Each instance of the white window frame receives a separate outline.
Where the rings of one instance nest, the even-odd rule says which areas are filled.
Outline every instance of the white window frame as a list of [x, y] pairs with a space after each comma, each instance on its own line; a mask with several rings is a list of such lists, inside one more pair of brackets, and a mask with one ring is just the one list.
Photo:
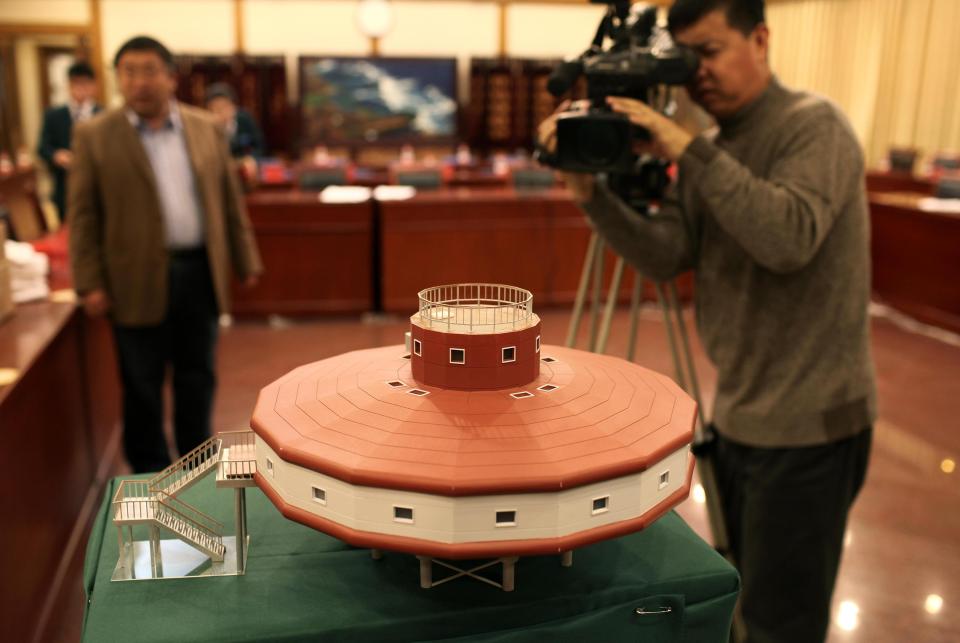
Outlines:
[[536, 340], [535, 344], [536, 352], [538, 355], [540, 353], [541, 345], [541, 337], [539, 334], [537, 337], [536, 335]]
[[[503, 528], [516, 527], [517, 525], [518, 511], [515, 509], [499, 509], [495, 511], [495, 528]], [[496, 514], [504, 513], [507, 512], [513, 512], [513, 521], [499, 521]]]
[[659, 474], [658, 483], [658, 490], [661, 490], [668, 486], [670, 482], [670, 470], [668, 469]]
[[511, 397], [515, 399], [526, 399], [534, 396], [534, 394], [527, 391], [519, 391], [510, 394]]
[[[501, 352], [501, 357], [502, 363], [511, 363], [516, 362], [517, 353], [516, 350], [516, 346], [505, 346], [507, 347], [502, 347]], [[505, 351], [512, 350], [513, 352], [513, 358], [508, 360], [505, 356]]]
[[[453, 365], [465, 365], [466, 361], [466, 352], [465, 348], [457, 347], [449, 347], [449, 363]], [[463, 356], [463, 361], [454, 361], [453, 356], [453, 351], [461, 351]]]
[[[326, 506], [327, 504], [326, 494], [326, 490], [323, 488], [311, 485], [311, 496], [314, 502]], [[322, 498], [317, 496], [318, 491], [322, 494]]]
[[[409, 524], [414, 524], [415, 518], [415, 512], [413, 507], [407, 506], [393, 505], [393, 521], [398, 523]], [[397, 509], [406, 509], [410, 511], [410, 518], [401, 518], [397, 516]]]
[[275, 476], [275, 467], [273, 461], [268, 457], [266, 459], [267, 471], [270, 476], [273, 477]]
[[413, 339], [413, 351], [416, 356], [422, 356], [422, 342], [418, 339]]
[[551, 383], [548, 383], [536, 388], [541, 392], [550, 393], [560, 388], [559, 386]]
[[[591, 502], [591, 515], [597, 515], [609, 512], [610, 499], [609, 495], [594, 497]], [[603, 508], [596, 508], [596, 501], [601, 500], [605, 501]]]

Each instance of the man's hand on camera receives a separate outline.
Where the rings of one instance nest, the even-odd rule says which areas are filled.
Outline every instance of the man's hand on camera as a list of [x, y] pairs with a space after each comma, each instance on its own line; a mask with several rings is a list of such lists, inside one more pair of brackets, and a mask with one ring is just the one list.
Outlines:
[[[538, 127], [538, 136], [540, 144], [550, 153], [555, 152], [557, 144], [556, 123], [560, 114], [570, 109], [572, 104], [574, 110], [585, 110], [586, 106], [582, 100], [573, 104], [569, 101], [565, 101], [558, 106], [553, 114], [545, 119]], [[576, 201], [582, 203], [592, 200], [594, 186], [594, 176], [588, 173], [570, 172], [559, 171], [560, 176]]]
[[680, 157], [693, 139], [691, 135], [673, 121], [652, 109], [641, 101], [622, 97], [607, 97], [607, 103], [612, 109], [627, 116], [631, 122], [649, 130], [653, 139], [654, 151], [660, 156], [674, 162], [678, 161]]

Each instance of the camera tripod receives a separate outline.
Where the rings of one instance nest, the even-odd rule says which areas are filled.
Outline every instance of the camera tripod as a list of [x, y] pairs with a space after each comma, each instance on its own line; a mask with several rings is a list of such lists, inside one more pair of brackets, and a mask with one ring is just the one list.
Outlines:
[[[698, 473], [704, 490], [708, 521], [714, 548], [732, 564], [736, 565], [729, 547], [728, 534], [722, 506], [713, 458], [713, 434], [708, 429], [700, 388], [676, 284], [653, 282], [662, 313], [677, 382], [696, 401], [698, 417], [695, 428], [692, 450], [696, 460]], [[589, 290], [590, 298], [588, 342], [587, 351], [605, 353], [622, 280], [626, 266], [623, 257], [617, 255], [605, 302], [601, 303], [606, 245], [594, 230], [590, 238], [581, 273], [565, 345], [571, 348], [575, 346]], [[634, 360], [644, 277], [637, 270], [631, 295], [628, 340], [626, 360]], [[732, 626], [731, 641], [738, 642], [744, 639], [744, 628], [736, 609]]]

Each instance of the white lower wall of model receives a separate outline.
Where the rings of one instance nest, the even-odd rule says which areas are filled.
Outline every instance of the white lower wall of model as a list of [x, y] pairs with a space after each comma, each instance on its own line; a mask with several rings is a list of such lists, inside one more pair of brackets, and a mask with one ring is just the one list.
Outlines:
[[[689, 448], [684, 446], [643, 472], [558, 492], [451, 497], [423, 493], [353, 485], [283, 460], [257, 435], [256, 448], [258, 470], [285, 502], [308, 512], [356, 530], [422, 539], [445, 543], [458, 543], [515, 539], [555, 538], [641, 516], [684, 485], [690, 456]], [[505, 511], [516, 511], [516, 526], [496, 526], [496, 513]], [[393, 518], [396, 506], [413, 508], [413, 522], [398, 522]], [[608, 497], [606, 512], [593, 513], [594, 499]], [[313, 499], [313, 487], [323, 489], [326, 499], [325, 504]], [[661, 488], [660, 482], [663, 472], [669, 472], [669, 481]]]

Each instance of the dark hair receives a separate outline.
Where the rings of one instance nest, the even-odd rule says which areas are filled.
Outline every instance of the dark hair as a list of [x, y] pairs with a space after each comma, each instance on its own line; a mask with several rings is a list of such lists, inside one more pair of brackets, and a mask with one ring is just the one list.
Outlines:
[[68, 68], [67, 75], [69, 79], [82, 78], [95, 79], [95, 73], [92, 67], [87, 62], [79, 61], [74, 63]]
[[174, 69], [174, 61], [171, 52], [161, 43], [155, 39], [147, 36], [135, 36], [124, 43], [118, 50], [114, 58], [114, 67], [118, 66], [122, 56], [129, 51], [152, 51], [158, 55], [171, 71]]
[[715, 10], [721, 9], [725, 11], [727, 23], [733, 28], [748, 36], [757, 25], [764, 22], [764, 0], [676, 0], [669, 10], [668, 19], [669, 32], [674, 33], [694, 24], [707, 14]]
[[209, 104], [213, 100], [217, 98], [226, 98], [231, 102], [236, 104], [237, 100], [236, 94], [232, 87], [226, 83], [222, 82], [218, 82], [210, 85], [206, 88], [205, 99], [205, 104]]

